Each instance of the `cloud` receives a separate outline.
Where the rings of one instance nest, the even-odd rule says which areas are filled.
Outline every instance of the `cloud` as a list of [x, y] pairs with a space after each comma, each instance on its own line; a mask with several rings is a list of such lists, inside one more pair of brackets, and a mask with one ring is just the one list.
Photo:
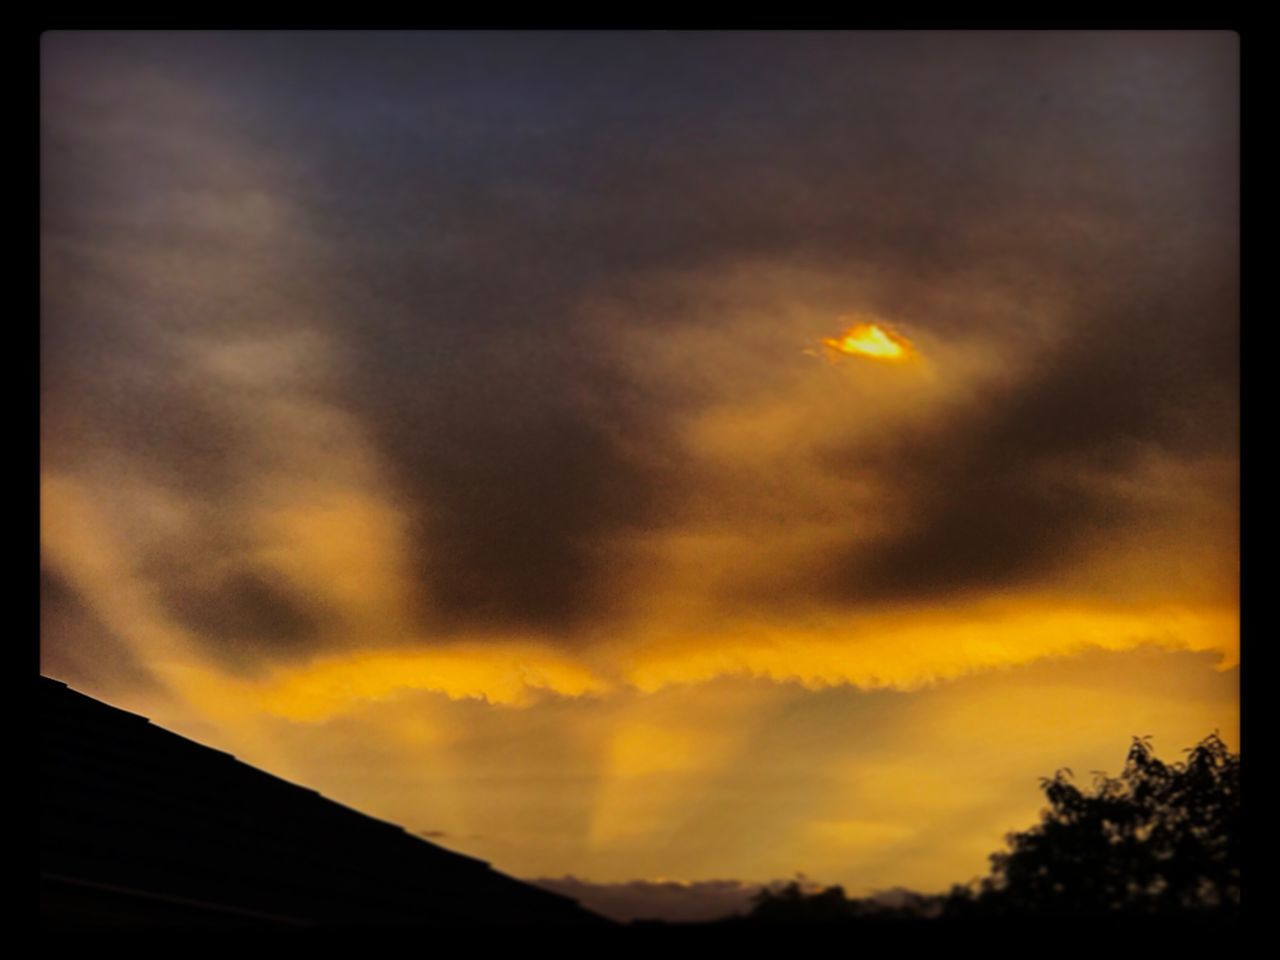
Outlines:
[[[66, 627], [44, 633], [49, 662], [73, 664], [87, 634], [108, 635], [155, 677], [209, 669], [262, 708], [318, 719], [417, 690], [525, 707], [548, 696], [592, 699], [739, 674], [803, 684], [903, 689], [1090, 649], [1127, 650], [1150, 644], [1234, 657], [1238, 478], [1235, 41], [1230, 34], [395, 35], [57, 33], [43, 41], [42, 469], [51, 492], [44, 504], [50, 613]], [[918, 346], [920, 364], [828, 364], [804, 353], [855, 315], [878, 316]]]

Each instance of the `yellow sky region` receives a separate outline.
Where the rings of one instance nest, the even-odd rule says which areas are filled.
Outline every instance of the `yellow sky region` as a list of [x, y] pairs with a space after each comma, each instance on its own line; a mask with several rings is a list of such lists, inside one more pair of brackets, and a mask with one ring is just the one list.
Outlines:
[[[845, 871], [872, 888], [892, 883], [919, 888], [938, 885], [939, 869], [925, 858], [951, 864], [954, 879], [967, 879], [963, 865], [971, 862], [970, 874], [985, 873], [986, 855], [1002, 847], [1004, 832], [1032, 825], [1045, 801], [1034, 780], [1065, 766], [1075, 771], [1083, 785], [1091, 782], [1093, 771], [1120, 772], [1130, 735], [1153, 735], [1160, 754], [1167, 760], [1181, 759], [1183, 751], [1216, 727], [1232, 746], [1238, 746], [1237, 671], [1198, 675], [1205, 660], [1185, 655], [1170, 657], [1151, 650], [1122, 655], [1096, 655], [1065, 661], [1047, 661], [1027, 670], [989, 675], [941, 688], [921, 701], [921, 710], [899, 729], [894, 750], [868, 762], [854, 755], [840, 761], [835, 777], [847, 785], [813, 821], [825, 828], [824, 845], [814, 861], [815, 870]], [[847, 810], [859, 811], [853, 823], [845, 819]]]
[[438, 842], [485, 858], [522, 877], [574, 874], [603, 882], [662, 876], [688, 880], [722, 877], [762, 880], [803, 872], [822, 882], [844, 884], [853, 894], [900, 884], [930, 891], [980, 873], [1006, 831], [1031, 825], [1042, 803], [1036, 778], [1068, 765], [1087, 780], [1091, 769], [1119, 770], [1130, 736], [1154, 734], [1159, 752], [1169, 760], [1215, 727], [1237, 745], [1237, 671], [1215, 669], [1214, 656], [1146, 648], [1116, 653], [1098, 651], [973, 675], [910, 692], [836, 687], [816, 691], [797, 685], [730, 677], [654, 690], [617, 689], [606, 695], [530, 698], [521, 706], [462, 700], [419, 690], [359, 701], [340, 713], [305, 720], [265, 713], [256, 735], [222, 735], [220, 745], [255, 763], [264, 747], [286, 760], [275, 769], [334, 798], [417, 831], [443, 832]]

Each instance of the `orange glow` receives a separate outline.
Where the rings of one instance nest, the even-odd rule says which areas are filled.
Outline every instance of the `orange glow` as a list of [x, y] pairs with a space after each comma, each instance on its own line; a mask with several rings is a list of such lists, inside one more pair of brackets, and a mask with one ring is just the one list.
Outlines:
[[908, 339], [875, 323], [863, 322], [851, 326], [838, 339], [823, 338], [820, 343], [839, 354], [864, 357], [892, 362], [902, 362], [912, 359], [915, 355], [914, 347]]
[[1024, 666], [1043, 659], [1080, 655], [1092, 649], [1120, 652], [1147, 647], [1216, 654], [1220, 671], [1239, 664], [1239, 616], [1235, 608], [1190, 607], [1162, 604], [1113, 608], [1027, 600], [873, 617], [858, 621], [837, 618], [805, 627], [793, 625], [772, 630], [761, 624], [694, 636], [671, 635], [666, 642], [645, 644], [615, 653], [625, 682], [640, 691], [653, 692], [674, 684], [701, 684], [720, 677], [743, 676], [801, 685], [814, 690], [841, 685], [871, 689], [917, 690], [941, 680], [955, 680], [978, 672]]
[[242, 684], [238, 696], [246, 700], [257, 693], [256, 705], [263, 711], [299, 722], [313, 722], [356, 709], [369, 702], [389, 699], [410, 691], [425, 690], [443, 694], [450, 699], [474, 699], [507, 706], [529, 706], [541, 690], [565, 697], [581, 697], [605, 693], [608, 684], [571, 659], [528, 643], [498, 643], [399, 651], [373, 650], [315, 659], [304, 668], [280, 668], [254, 686]]

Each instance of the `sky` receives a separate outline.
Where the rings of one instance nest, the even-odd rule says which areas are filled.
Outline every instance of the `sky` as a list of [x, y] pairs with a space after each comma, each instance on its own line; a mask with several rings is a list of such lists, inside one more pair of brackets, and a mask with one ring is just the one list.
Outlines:
[[1057, 769], [1118, 771], [1132, 736], [1148, 735], [1169, 760], [1213, 730], [1239, 745], [1239, 41], [1233, 33], [1171, 32], [484, 33], [49, 32], [41, 37], [40, 603], [42, 673], [506, 871], [604, 897], [615, 911], [684, 913], [796, 873], [860, 896], [903, 887], [932, 893], [983, 874], [1007, 832], [1031, 825], [1043, 803], [1036, 782]]

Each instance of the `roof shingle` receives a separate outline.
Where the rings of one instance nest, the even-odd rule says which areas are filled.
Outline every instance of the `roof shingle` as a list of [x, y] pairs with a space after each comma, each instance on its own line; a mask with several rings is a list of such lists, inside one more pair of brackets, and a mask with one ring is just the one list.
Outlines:
[[163, 923], [173, 925], [572, 925], [608, 923], [567, 898], [507, 877], [479, 860], [444, 849], [387, 822], [365, 815], [155, 725], [145, 719], [75, 692], [59, 681], [40, 677], [42, 919], [47, 923]]

